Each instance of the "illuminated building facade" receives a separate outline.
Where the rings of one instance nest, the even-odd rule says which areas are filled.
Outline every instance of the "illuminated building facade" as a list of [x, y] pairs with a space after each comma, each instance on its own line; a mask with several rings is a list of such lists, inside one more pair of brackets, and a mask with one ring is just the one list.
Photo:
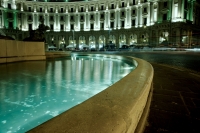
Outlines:
[[44, 18], [44, 24], [50, 26], [50, 31], [46, 31], [46, 43], [49, 45], [55, 44], [59, 48], [63, 46], [63, 44], [70, 45], [81, 49], [85, 46], [87, 46], [91, 49], [99, 49], [110, 43], [114, 44], [118, 49], [125, 45], [159, 46], [163, 45], [183, 47], [191, 47], [189, 46], [200, 44], [198, 30], [199, 32], [200, 20], [199, 22], [200, 12], [198, 9], [200, 6], [196, 0], [81, 0], [83, 1], [77, 0], [22, 0], [1, 0], [0, 15], [0, 25], [1, 33], [12, 36], [17, 40], [23, 40], [24, 38], [29, 36], [29, 30], [33, 30], [37, 29], [40, 23], [40, 19]]

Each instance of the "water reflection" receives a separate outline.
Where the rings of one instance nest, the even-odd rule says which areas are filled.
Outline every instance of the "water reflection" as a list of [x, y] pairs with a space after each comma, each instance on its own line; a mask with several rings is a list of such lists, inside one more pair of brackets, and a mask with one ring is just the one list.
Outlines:
[[43, 61], [21, 62], [6, 64], [0, 64], [0, 72], [1, 70], [0, 80], [0, 132], [24, 132], [30, 129], [72, 107], [80, 103], [98, 93], [120, 79], [134, 69], [134, 66], [130, 63], [117, 60], [106, 59], [84, 58], [80, 57], [72, 60], [62, 59], [55, 60], [51, 61]]

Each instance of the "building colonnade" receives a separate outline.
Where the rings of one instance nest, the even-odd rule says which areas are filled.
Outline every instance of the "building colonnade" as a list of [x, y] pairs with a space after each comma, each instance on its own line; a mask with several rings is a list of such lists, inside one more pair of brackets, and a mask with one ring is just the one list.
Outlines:
[[50, 31], [46, 31], [46, 43], [50, 46], [53, 42], [58, 47], [63, 44], [68, 45], [73, 45], [78, 48], [82, 44], [87, 44], [90, 48], [102, 46], [102, 44], [108, 44], [112, 41], [118, 49], [123, 45], [141, 45], [158, 46], [163, 44], [176, 45], [184, 44], [186, 46], [193, 44], [192, 30], [196, 27], [190, 28], [194, 25], [200, 24], [197, 19], [200, 13], [195, 10], [197, 4], [195, 0], [110, 0], [92, 1], [70, 2], [49, 2], [40, 0], [40, 2], [33, 0], [25, 1], [27, 0], [1, 0], [0, 15], [0, 28], [6, 33], [18, 40], [22, 40], [28, 36], [30, 30], [36, 30], [41, 22], [40, 20], [44, 18], [44, 24], [50, 27]]

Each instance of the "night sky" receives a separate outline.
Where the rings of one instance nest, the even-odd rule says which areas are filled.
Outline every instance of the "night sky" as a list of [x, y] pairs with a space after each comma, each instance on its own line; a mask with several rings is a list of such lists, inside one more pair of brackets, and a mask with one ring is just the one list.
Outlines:
[[[66, 0], [47, 0], [50, 2], [66, 2]], [[68, 2], [74, 2], [83, 1], [87, 1], [85, 0], [68, 0]]]

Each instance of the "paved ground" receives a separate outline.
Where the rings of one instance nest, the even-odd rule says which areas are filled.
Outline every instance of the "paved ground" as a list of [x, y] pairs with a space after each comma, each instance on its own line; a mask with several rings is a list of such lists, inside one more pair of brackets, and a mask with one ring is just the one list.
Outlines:
[[144, 133], [154, 133], [158, 132], [171, 133], [200, 133], [200, 76], [187, 70], [180, 69], [161, 64], [151, 63], [154, 68], [154, 79], [153, 84], [154, 88], [153, 92], [153, 96], [150, 108], [150, 112], [148, 120], [148, 124], [145, 129]]

